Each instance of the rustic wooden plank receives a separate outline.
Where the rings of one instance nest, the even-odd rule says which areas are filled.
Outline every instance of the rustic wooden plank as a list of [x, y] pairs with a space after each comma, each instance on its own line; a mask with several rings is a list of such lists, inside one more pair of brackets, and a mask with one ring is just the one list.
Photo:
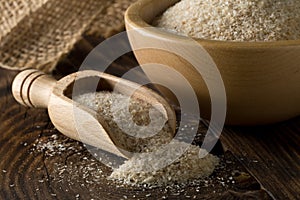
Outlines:
[[300, 142], [300, 117], [292, 120], [274, 125], [257, 127], [227, 127], [221, 137], [222, 143], [225, 149], [234, 153], [238, 158], [257, 180], [261, 183], [262, 187], [269, 191], [276, 199], [300, 199], [300, 150], [299, 146]]

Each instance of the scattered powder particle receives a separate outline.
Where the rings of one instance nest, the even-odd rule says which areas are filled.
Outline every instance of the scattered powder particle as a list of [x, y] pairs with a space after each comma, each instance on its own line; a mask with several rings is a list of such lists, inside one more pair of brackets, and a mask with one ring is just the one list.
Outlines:
[[[45, 136], [38, 138], [32, 146], [31, 151], [34, 152], [44, 153], [45, 159], [59, 157], [66, 160], [63, 162], [57, 162], [53, 163], [52, 171], [53, 169], [51, 180], [58, 182], [61, 182], [65, 180], [72, 183], [81, 184], [83, 187], [82, 181], [87, 185], [93, 185], [97, 183], [102, 180], [104, 175], [102, 169], [101, 171], [103, 165], [97, 160], [87, 153], [82, 152], [86, 149], [80, 142], [72, 140], [60, 134], [53, 134], [50, 136]], [[77, 162], [69, 161], [74, 155], [78, 158]], [[47, 180], [38, 180], [39, 183], [43, 183]], [[44, 169], [37, 166], [37, 171]], [[87, 158], [85, 155], [85, 154], [91, 157]]]
[[[111, 131], [112, 137], [118, 138], [117, 142], [123, 147], [131, 146], [132, 150], [140, 153], [135, 153], [131, 158], [117, 168], [113, 170], [112, 174], [107, 178], [125, 184], [137, 186], [156, 186], [176, 184], [184, 184], [191, 180], [204, 178], [210, 175], [214, 170], [215, 166], [219, 164], [219, 159], [209, 153], [205, 158], [200, 159], [199, 155], [200, 147], [193, 145], [189, 145], [184, 142], [176, 140], [171, 140], [173, 136], [170, 131], [167, 121], [164, 127], [154, 136], [143, 140], [132, 137], [128, 140], [128, 134], [126, 134], [118, 127], [119, 123], [132, 126], [128, 119], [131, 118], [135, 119], [135, 123], [142, 125], [146, 125], [150, 123], [149, 114], [150, 105], [139, 99], [131, 98], [129, 106], [129, 117], [128, 112], [127, 102], [123, 100], [128, 97], [123, 95], [109, 92], [99, 92], [95, 93], [89, 93], [78, 96], [72, 99], [78, 102], [97, 111], [100, 116], [108, 123]], [[119, 117], [118, 124], [115, 121], [112, 112], [117, 112]], [[143, 132], [139, 133], [134, 127], [130, 135], [137, 135], [145, 133]], [[117, 104], [117, 110], [112, 110], [112, 104]], [[160, 112], [154, 112], [154, 116], [161, 117]], [[179, 159], [169, 161], [172, 156]], [[163, 168], [157, 167], [162, 165]]]
[[146, 195], [146, 197], [150, 197], [151, 195], [151, 193], [150, 193]]
[[36, 145], [36, 149], [41, 152], [43, 151], [48, 155], [51, 157], [55, 156], [56, 154], [60, 154], [65, 151], [73, 149], [75, 147], [69, 146], [65, 146], [64, 143], [58, 140], [57, 139], [58, 136], [56, 135], [52, 135], [50, 139], [47, 140], [49, 141], [38, 141]]
[[300, 0], [200, 0], [182, 0], [168, 9], [158, 18], [154, 21], [154, 25], [168, 30], [176, 32], [182, 35], [205, 39], [228, 41], [264, 41], [291, 40], [300, 39]]

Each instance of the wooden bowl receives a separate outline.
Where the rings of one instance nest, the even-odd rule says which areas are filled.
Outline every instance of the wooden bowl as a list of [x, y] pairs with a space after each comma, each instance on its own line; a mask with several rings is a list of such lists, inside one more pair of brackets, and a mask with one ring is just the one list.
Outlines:
[[[273, 123], [289, 119], [299, 115], [300, 113], [300, 40], [288, 41], [262, 42], [238, 42], [206, 40], [193, 38], [197, 44], [203, 47], [211, 57], [216, 65], [222, 77], [224, 83], [227, 99], [227, 110], [226, 123], [234, 125], [253, 125]], [[168, 52], [164, 50], [166, 46], [173, 48], [181, 47], [185, 50], [190, 48], [190, 39], [161, 29], [152, 28], [151, 23], [154, 18], [158, 16], [169, 7], [175, 4], [179, 0], [140, 0], [128, 9], [125, 16], [125, 21], [130, 43], [134, 50], [135, 55], [140, 64], [155, 63], [166, 65], [176, 70], [188, 80], [196, 93], [198, 98], [202, 117], [210, 119], [211, 101], [207, 86], [203, 80], [213, 80], [215, 77], [211, 74], [209, 69], [203, 71], [200, 75], [190, 63], [172, 52]], [[172, 84], [179, 88], [182, 87], [182, 82], [174, 80], [166, 74], [158, 72], [156, 76], [167, 79]], [[191, 56], [187, 60], [193, 60], [196, 55], [206, 60], [208, 56], [200, 50], [199, 53], [191, 52]], [[175, 101], [174, 96], [167, 90], [159, 88], [165, 96]], [[144, 45], [147, 48], [140, 48]], [[151, 72], [145, 71], [146, 74]]]

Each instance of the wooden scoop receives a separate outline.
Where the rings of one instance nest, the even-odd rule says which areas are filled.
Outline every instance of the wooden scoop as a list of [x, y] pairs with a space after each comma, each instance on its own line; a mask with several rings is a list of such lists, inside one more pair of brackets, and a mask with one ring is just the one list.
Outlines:
[[106, 151], [125, 158], [131, 157], [129, 153], [118, 149], [115, 145], [110, 136], [111, 131], [109, 127], [101, 117], [97, 116], [97, 112], [79, 104], [72, 100], [73, 91], [76, 90], [76, 94], [83, 94], [88, 92], [103, 91], [111, 91], [115, 89], [115, 91], [125, 95], [131, 95], [132, 89], [140, 88], [134, 92], [134, 96], [152, 105], [162, 105], [162, 112], [168, 120], [169, 124], [174, 134], [175, 130], [176, 118], [174, 110], [170, 106], [162, 97], [150, 89], [133, 82], [100, 72], [90, 70], [78, 72], [67, 76], [58, 81], [52, 77], [36, 70], [25, 70], [17, 75], [12, 86], [13, 95], [18, 102], [28, 107], [47, 108], [51, 121], [60, 132], [71, 138], [82, 142], [102, 149]]

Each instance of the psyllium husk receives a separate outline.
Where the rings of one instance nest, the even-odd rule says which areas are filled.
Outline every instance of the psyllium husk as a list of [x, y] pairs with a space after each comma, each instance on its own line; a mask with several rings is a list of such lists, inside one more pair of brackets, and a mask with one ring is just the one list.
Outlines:
[[156, 26], [183, 35], [203, 39], [227, 41], [267, 41], [290, 40], [300, 39], [300, 0], [183, 0], [168, 9], [152, 23]]

